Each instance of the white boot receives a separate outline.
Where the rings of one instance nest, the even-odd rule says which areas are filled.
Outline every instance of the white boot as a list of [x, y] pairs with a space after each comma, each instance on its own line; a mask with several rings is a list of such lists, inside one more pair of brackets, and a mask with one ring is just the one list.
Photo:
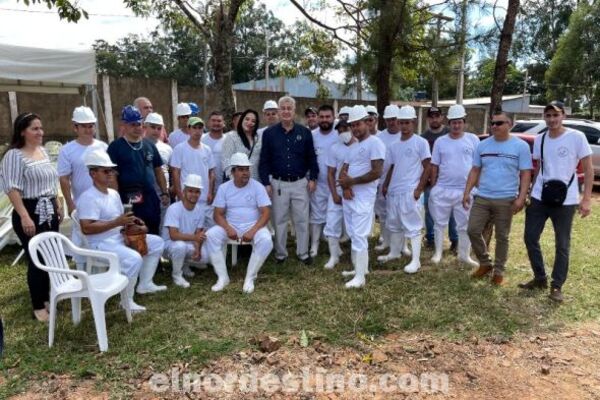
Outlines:
[[311, 240], [310, 253], [309, 253], [312, 258], [316, 257], [318, 253], [319, 243], [323, 226], [322, 224], [312, 224], [311, 222], [310, 227], [310, 236]]
[[390, 239], [389, 243], [390, 251], [387, 255], [378, 256], [376, 261], [384, 263], [391, 260], [401, 258], [401, 250], [403, 246], [404, 242], [404, 235], [401, 233], [390, 233]]
[[458, 260], [464, 263], [468, 265], [467, 266], [475, 268], [479, 267], [479, 263], [471, 258], [470, 255], [471, 245], [470, 240], [466, 231], [457, 232], [459, 236], [458, 243]]
[[342, 276], [354, 276], [356, 272], [355, 270], [356, 266], [356, 251], [352, 250], [351, 251], [351, 263], [353, 268], [352, 270], [342, 271]]
[[[129, 279], [128, 284], [126, 289], [127, 293], [127, 297], [125, 301], [127, 301], [127, 305], [132, 313], [141, 312], [146, 311], [146, 308], [142, 306], [135, 303], [133, 299], [135, 291], [135, 287], [138, 279], [139, 274], [135, 276], [130, 278]], [[122, 302], [122, 308], [127, 308]]]
[[168, 288], [163, 285], [156, 285], [153, 281], [153, 277], [156, 271], [160, 257], [158, 256], [148, 256], [143, 257], [143, 261], [142, 266], [139, 277], [139, 283], [136, 290], [138, 294], [153, 293], [166, 290]]
[[410, 249], [409, 250], [408, 241], [404, 236], [403, 234], [402, 243], [402, 247], [401, 254], [407, 257], [411, 257], [412, 253]]
[[182, 274], [187, 278], [192, 278], [196, 275], [195, 274], [188, 263], [183, 265]]
[[381, 243], [373, 248], [377, 251], [383, 251], [389, 247], [390, 245], [390, 240], [391, 232], [384, 227], [386, 226], [382, 226], [381, 229], [381, 233], [380, 237], [381, 239]]
[[411, 274], [417, 272], [420, 268], [420, 262], [421, 242], [422, 239], [420, 234], [416, 237], [410, 238], [411, 242], [412, 252], [412, 259], [410, 263], [404, 267], [404, 272]]
[[247, 271], [243, 287], [243, 292], [249, 294], [254, 291], [254, 282], [260, 269], [264, 263], [266, 257], [260, 257], [253, 251], [249, 260]]
[[443, 248], [444, 237], [444, 233], [445, 229], [441, 229], [435, 226], [434, 231], [434, 240], [435, 248], [433, 257], [431, 259], [432, 263], [439, 264], [442, 258]]
[[190, 285], [188, 281], [183, 278], [183, 272], [184, 258], [178, 258], [176, 259], [172, 259], [172, 278], [175, 285], [185, 288], [188, 288]]
[[339, 239], [334, 237], [327, 237], [330, 256], [330, 258], [323, 268], [328, 269], [332, 269], [336, 266], [339, 261], [340, 252]]
[[356, 262], [355, 269], [356, 273], [353, 279], [345, 284], [345, 288], [359, 288], [364, 286], [366, 282], [365, 276], [368, 269], [368, 250], [363, 250], [365, 251], [356, 252]]
[[210, 260], [215, 272], [218, 277], [217, 283], [211, 287], [211, 290], [215, 292], [223, 290], [230, 282], [228, 275], [227, 270], [225, 259], [221, 251], [217, 251], [210, 255]]

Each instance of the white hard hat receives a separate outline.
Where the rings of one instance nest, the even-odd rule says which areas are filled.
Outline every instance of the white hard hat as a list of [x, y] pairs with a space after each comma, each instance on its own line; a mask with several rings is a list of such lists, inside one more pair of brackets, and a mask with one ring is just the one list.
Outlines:
[[384, 110], [383, 118], [385, 119], [398, 118], [399, 110], [398, 106], [394, 104], [389, 104], [391, 105], [386, 106]]
[[467, 115], [465, 109], [462, 105], [458, 104], [450, 107], [447, 114], [447, 119], [449, 120], [458, 119], [462, 119], [466, 117]]
[[89, 107], [83, 106], [79, 106], [74, 109], [72, 117], [72, 121], [75, 123], [87, 124], [92, 123], [96, 123], [97, 120], [93, 112]]
[[163, 118], [160, 114], [152, 112], [147, 115], [144, 121], [145, 124], [147, 124], [164, 125]]
[[405, 105], [400, 108], [397, 119], [407, 120], [416, 119], [417, 117], [415, 109], [411, 106], [409, 105]]
[[344, 106], [339, 110], [338, 115], [345, 114], [349, 114], [352, 108], [347, 106]]
[[369, 116], [367, 111], [365, 107], [361, 105], [356, 105], [350, 109], [349, 114], [348, 123], [356, 122], [368, 117]]
[[368, 113], [373, 113], [377, 115], [378, 115], [378, 111], [376, 107], [372, 105], [368, 105], [367, 104], [366, 109]]
[[192, 114], [192, 112], [191, 108], [188, 103], [179, 103], [176, 108], [176, 116], [188, 116]]
[[247, 155], [245, 153], [237, 152], [239, 153], [235, 153], [231, 156], [230, 163], [230, 167], [244, 166], [248, 166], [249, 167], [253, 165], [249, 160]]
[[273, 100], [268, 100], [264, 103], [263, 107], [263, 111], [274, 109], [279, 109], [278, 103]]
[[105, 150], [97, 148], [95, 148], [85, 152], [84, 157], [84, 163], [86, 167], [100, 167], [113, 168], [118, 166], [112, 162], [109, 156]]
[[201, 176], [194, 174], [191, 174], [187, 175], [183, 183], [184, 187], [190, 187], [199, 189], [203, 189], [202, 179]]

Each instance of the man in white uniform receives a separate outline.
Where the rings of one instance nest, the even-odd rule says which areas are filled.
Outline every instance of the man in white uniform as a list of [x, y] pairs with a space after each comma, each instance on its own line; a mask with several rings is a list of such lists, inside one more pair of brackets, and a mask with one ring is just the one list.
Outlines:
[[454, 105], [449, 108], [447, 116], [450, 129], [449, 133], [436, 140], [433, 149], [430, 180], [432, 188], [429, 197], [429, 210], [434, 222], [434, 231], [435, 251], [431, 261], [435, 264], [439, 263], [442, 257], [444, 232], [452, 215], [454, 216], [458, 233], [458, 259], [472, 267], [479, 267], [478, 263], [471, 259], [470, 254], [471, 245], [467, 231], [470, 208], [466, 210], [462, 205], [463, 193], [473, 161], [473, 154], [480, 142], [477, 136], [471, 133], [465, 132], [465, 125], [466, 111], [462, 105]]
[[331, 147], [328, 153], [326, 165], [327, 169], [327, 178], [329, 193], [327, 208], [326, 224], [323, 232], [327, 239], [329, 247], [330, 258], [323, 268], [327, 269], [333, 269], [337, 264], [342, 253], [340, 246], [340, 242], [343, 232], [343, 209], [342, 190], [336, 183], [344, 163], [349, 146], [350, 146], [358, 141], [349, 130], [337, 135], [338, 142]]
[[367, 105], [366, 109], [368, 113], [372, 118], [368, 121], [369, 133], [373, 135], [377, 135], [380, 131], [378, 129], [378, 118], [379, 116], [378, 111], [376, 107], [372, 105]]
[[311, 238], [310, 257], [316, 257], [318, 250], [321, 233], [326, 221], [327, 215], [327, 204], [330, 193], [328, 186], [328, 176], [326, 163], [331, 147], [338, 143], [337, 132], [333, 129], [334, 115], [333, 107], [326, 105], [322, 105], [318, 111], [319, 127], [312, 132], [313, 140], [319, 171], [316, 189], [310, 196], [310, 232]]
[[212, 213], [212, 203], [214, 198], [215, 178], [215, 162], [210, 148], [201, 142], [204, 125], [203, 120], [197, 117], [189, 118], [190, 137], [188, 141], [180, 144], [175, 147], [170, 163], [174, 190], [179, 200], [183, 199], [183, 183], [189, 174], [195, 174], [201, 176], [203, 182], [207, 182], [207, 189], [202, 191], [199, 201], [205, 208], [205, 226], [213, 226]]
[[223, 112], [218, 111], [213, 111], [209, 116], [208, 122], [209, 132], [203, 135], [201, 140], [205, 145], [210, 146], [215, 164], [215, 191], [223, 181], [222, 161], [221, 158], [222, 151], [222, 147], [224, 140], [224, 133], [225, 125]]
[[[93, 112], [89, 107], [81, 106], [74, 109], [72, 118], [76, 139], [68, 143], [61, 148], [58, 156], [57, 167], [60, 186], [67, 205], [68, 214], [71, 215], [76, 208], [76, 204], [80, 195], [93, 185], [88, 169], [85, 165], [84, 158], [87, 151], [98, 149], [105, 151], [108, 147], [106, 143], [95, 139], [95, 130], [96, 118]], [[82, 246], [82, 241], [79, 230], [73, 228], [72, 233], [72, 242], [78, 246]], [[83, 265], [85, 261], [84, 257], [76, 256], [75, 259], [78, 269], [83, 269]]]
[[420, 136], [415, 134], [416, 121], [417, 117], [413, 106], [403, 106], [398, 114], [401, 131], [401, 136], [400, 140], [391, 145], [387, 152], [386, 161], [389, 167], [382, 189], [387, 201], [387, 216], [386, 225], [390, 232], [390, 253], [378, 259], [383, 262], [394, 259], [399, 258], [407, 238], [411, 240], [412, 254], [412, 261], [403, 268], [406, 273], [416, 273], [420, 267], [421, 233], [423, 222], [420, 199], [429, 176], [429, 167], [431, 156], [428, 142]]
[[220, 186], [214, 202], [215, 210], [214, 217], [216, 224], [207, 233], [208, 253], [210, 261], [218, 277], [218, 282], [211, 288], [214, 292], [222, 290], [229, 282], [223, 250], [228, 240], [235, 240], [241, 242], [251, 242], [253, 247], [243, 287], [243, 293], [252, 293], [254, 289], [254, 282], [260, 269], [273, 248], [273, 243], [270, 232], [266, 227], [270, 217], [270, 208], [271, 202], [266, 190], [262, 184], [250, 177], [250, 168], [251, 164], [246, 154], [242, 153], [235, 153], [231, 158], [230, 166], [232, 179]]
[[343, 209], [344, 219], [351, 242], [351, 247], [354, 261], [355, 275], [353, 279], [345, 284], [347, 288], [358, 288], [365, 285], [365, 276], [368, 270], [369, 255], [367, 238], [371, 230], [373, 221], [373, 210], [375, 202], [377, 189], [377, 182], [382, 173], [385, 154], [385, 145], [376, 137], [369, 134], [366, 120], [369, 116], [364, 106], [354, 106], [350, 111], [348, 120], [357, 143], [349, 147], [338, 181], [343, 191]]
[[279, 122], [279, 107], [277, 102], [273, 100], [267, 100], [263, 106], [263, 112], [264, 122], [267, 124], [263, 127], [258, 129], [257, 133], [259, 136], [268, 128], [273, 126]]
[[121, 229], [140, 221], [132, 212], [125, 213], [119, 193], [108, 186], [116, 165], [112, 163], [108, 155], [104, 150], [97, 149], [87, 153], [85, 157], [85, 164], [89, 169], [89, 173], [93, 181], [93, 186], [86, 190], [79, 198], [77, 203], [82, 233], [86, 235], [91, 248], [110, 252], [118, 255], [122, 274], [128, 277], [127, 296], [128, 305], [131, 311], [145, 311], [145, 307], [136, 304], [133, 299], [135, 286], [139, 275], [138, 293], [149, 293], [166, 290], [166, 286], [157, 286], [152, 281], [155, 272], [164, 247], [164, 242], [160, 237], [150, 234], [146, 234], [146, 242], [149, 252], [144, 256], [127, 246]]
[[185, 142], [189, 139], [189, 127], [188, 123], [191, 116], [192, 112], [191, 108], [188, 103], [179, 103], [176, 107], [176, 113], [178, 124], [178, 128], [169, 134], [168, 139], [169, 145], [174, 149], [179, 144]]
[[338, 115], [338, 120], [342, 120], [347, 121], [349, 116], [349, 112], [353, 108], [348, 106], [344, 106], [340, 108]]
[[193, 174], [188, 174], [184, 182], [183, 199], [168, 207], [162, 231], [162, 236], [165, 241], [165, 253], [172, 261], [172, 277], [175, 284], [186, 289], [190, 284], [183, 278], [184, 264], [186, 260], [198, 261], [204, 263], [208, 263], [208, 256], [205, 242], [206, 236], [204, 226], [205, 208], [198, 200], [203, 189], [201, 176]]
[[[376, 204], [375, 205], [375, 213], [378, 218], [380, 226], [380, 230], [379, 245], [375, 247], [375, 250], [382, 251], [388, 248], [390, 244], [390, 233], [386, 226], [386, 199], [381, 190], [386, 175], [389, 168], [389, 164], [386, 159], [384, 163], [384, 168], [382, 177], [379, 182]], [[398, 118], [399, 112], [399, 107], [393, 103], [385, 107], [383, 117], [387, 128], [377, 133], [377, 137], [384, 143], [387, 152], [391, 145], [399, 141], [400, 135], [400, 126]]]

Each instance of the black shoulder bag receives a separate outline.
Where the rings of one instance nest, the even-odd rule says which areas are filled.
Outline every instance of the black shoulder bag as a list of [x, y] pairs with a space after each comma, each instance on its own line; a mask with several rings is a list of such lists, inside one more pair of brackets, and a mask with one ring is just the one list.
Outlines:
[[[562, 206], [566, 198], [568, 190], [574, 179], [575, 174], [573, 174], [568, 184], [566, 184], [561, 180], [554, 179], [546, 181], [542, 180], [542, 187], [541, 200], [544, 205], [555, 207]], [[541, 148], [541, 165], [542, 179], [543, 179], [544, 159], [543, 154], [545, 137], [548, 133], [544, 133], [542, 137]]]

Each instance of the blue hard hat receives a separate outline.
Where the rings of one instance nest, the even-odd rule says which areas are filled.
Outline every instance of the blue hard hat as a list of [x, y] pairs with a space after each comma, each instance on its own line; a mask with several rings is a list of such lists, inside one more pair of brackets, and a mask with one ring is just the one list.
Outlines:
[[122, 109], [121, 120], [126, 123], [141, 123], [142, 121], [142, 117], [140, 111], [135, 107], [131, 105], [127, 105]]
[[194, 116], [198, 115], [199, 111], [199, 107], [196, 103], [192, 102], [189, 102], [188, 104], [192, 112], [192, 114], [190, 115]]

